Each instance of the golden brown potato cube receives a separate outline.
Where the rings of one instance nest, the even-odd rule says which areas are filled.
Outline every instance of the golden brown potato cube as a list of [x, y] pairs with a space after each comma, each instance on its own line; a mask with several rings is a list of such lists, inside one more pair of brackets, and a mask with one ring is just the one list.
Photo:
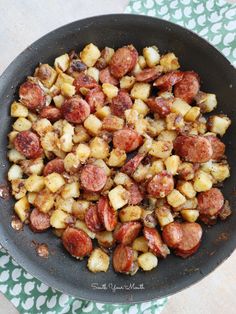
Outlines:
[[185, 203], [186, 201], [186, 200], [185, 196], [178, 191], [179, 190], [173, 189], [171, 193], [167, 195], [167, 200], [168, 204], [172, 206], [173, 207], [177, 207]]
[[77, 125], [74, 130], [73, 141], [74, 143], [78, 143], [87, 142], [90, 140], [90, 137], [86, 129], [81, 125]]
[[13, 129], [19, 132], [24, 131], [30, 130], [32, 125], [32, 123], [27, 119], [23, 117], [19, 117], [13, 124]]
[[152, 148], [153, 140], [153, 139], [149, 137], [145, 139], [143, 144], [139, 149], [139, 153], [144, 153], [144, 154], [148, 153], [151, 149]]
[[65, 181], [63, 177], [59, 174], [54, 172], [45, 177], [45, 184], [48, 189], [52, 192], [54, 193], [58, 191], [65, 183]]
[[166, 118], [166, 122], [167, 130], [181, 130], [184, 126], [184, 120], [182, 115], [181, 114], [173, 113], [169, 113]]
[[14, 141], [16, 137], [19, 132], [15, 131], [11, 131], [8, 135], [9, 143], [12, 144], [13, 144]]
[[75, 94], [76, 90], [75, 91], [75, 86], [72, 85], [68, 83], [62, 83], [61, 86], [61, 92], [63, 96], [67, 97], [71, 97]]
[[138, 264], [144, 271], [148, 271], [152, 270], [152, 269], [157, 267], [158, 263], [158, 259], [157, 258], [154, 254], [150, 252], [146, 252], [138, 256]]
[[54, 62], [54, 66], [56, 70], [58, 73], [63, 72], [65, 72], [68, 68], [70, 63], [70, 59], [68, 54], [67, 53], [65, 54], [60, 56], [56, 58]]
[[145, 47], [143, 50], [143, 55], [145, 59], [148, 66], [148, 67], [152, 67], [158, 64], [160, 60], [160, 56], [158, 48], [156, 46], [152, 46], [150, 47]]
[[139, 206], [132, 205], [134, 206], [129, 206], [122, 208], [119, 212], [119, 217], [121, 222], [128, 222], [138, 220], [141, 218], [142, 210], [143, 209]]
[[177, 189], [185, 196], [190, 199], [195, 197], [196, 195], [196, 191], [195, 191], [192, 183], [188, 181], [179, 181], [177, 185]]
[[21, 179], [23, 175], [23, 171], [22, 171], [21, 167], [15, 164], [14, 164], [9, 168], [8, 173], [8, 180], [10, 181], [18, 179]]
[[135, 124], [139, 119], [139, 117], [137, 116], [139, 116], [138, 112], [134, 109], [129, 109], [125, 110], [125, 115], [126, 123], [129, 124]]
[[91, 157], [92, 157], [91, 154], [91, 148], [86, 144], [81, 143], [81, 144], [78, 145], [75, 152], [76, 157], [78, 158], [81, 163], [85, 163], [88, 158]]
[[166, 206], [161, 206], [155, 209], [155, 215], [161, 227], [163, 227], [174, 221], [174, 219], [170, 209]]
[[155, 137], [161, 133], [162, 131], [166, 129], [166, 121], [163, 119], [156, 119], [154, 120], [150, 118], [148, 118], [144, 119], [148, 122], [147, 128], [147, 132], [151, 137]]
[[73, 84], [74, 80], [74, 78], [64, 73], [59, 73], [59, 74], [55, 83], [55, 85], [60, 91], [62, 84], [67, 83], [71, 85]]
[[126, 185], [130, 183], [131, 181], [131, 180], [128, 175], [122, 172], [117, 172], [114, 178], [114, 183], [117, 185]]
[[28, 192], [27, 195], [28, 202], [33, 205], [36, 198], [36, 196], [40, 193], [32, 192]]
[[144, 117], [149, 113], [149, 108], [145, 103], [145, 102], [140, 99], [135, 99], [133, 106], [133, 110], [134, 108], [138, 113]]
[[55, 209], [63, 210], [64, 211], [71, 214], [72, 212], [72, 208], [74, 201], [73, 197], [65, 199], [59, 195], [56, 198], [55, 205]]
[[56, 133], [54, 132], [48, 132], [43, 136], [41, 138], [41, 142], [42, 148], [46, 151], [53, 151], [57, 149], [58, 149], [57, 144], [59, 143], [59, 139]]
[[41, 136], [47, 135], [45, 134], [52, 131], [53, 131], [53, 127], [51, 123], [48, 119], [44, 118], [43, 119], [39, 119], [33, 123], [32, 128]]
[[11, 105], [11, 116], [14, 117], [22, 117], [26, 118], [28, 115], [28, 108], [21, 104], [21, 103], [14, 101]]
[[69, 155], [68, 153], [64, 159], [64, 166], [66, 171], [70, 173], [73, 173], [77, 171], [80, 165], [80, 161], [78, 157], [79, 156], [77, 156], [73, 153], [69, 153]]
[[76, 220], [75, 227], [76, 228], [82, 230], [92, 239], [94, 239], [96, 235], [95, 233], [90, 230], [87, 226], [84, 221]]
[[135, 82], [135, 77], [133, 76], [123, 76], [120, 80], [120, 87], [121, 89], [125, 89], [130, 90], [133, 86]]
[[14, 206], [14, 210], [19, 218], [23, 222], [28, 218], [30, 209], [30, 205], [26, 196], [24, 196], [16, 202]]
[[82, 51], [80, 53], [80, 57], [83, 63], [84, 63], [89, 67], [93, 67], [101, 55], [101, 54], [97, 46], [96, 47], [93, 43], [89, 43], [91, 44], [86, 45]]
[[31, 174], [26, 180], [25, 183], [25, 187], [27, 191], [32, 192], [37, 192], [41, 191], [44, 187], [45, 185], [44, 178], [43, 176], [39, 176], [35, 174]]
[[213, 182], [212, 178], [210, 174], [205, 172], [201, 170], [199, 170], [195, 176], [194, 180], [194, 184], [193, 185], [196, 192], [201, 192], [205, 191], [210, 190], [213, 184]]
[[39, 175], [41, 175], [42, 172], [44, 167], [43, 159], [41, 158], [36, 158], [38, 159], [30, 160], [25, 160], [21, 161], [21, 167], [24, 173], [30, 176], [30, 175], [34, 174]]
[[152, 147], [150, 151], [149, 150], [149, 154], [155, 157], [160, 158], [168, 158], [171, 154], [173, 147], [173, 143], [169, 141], [154, 141], [152, 145]]
[[53, 97], [53, 101], [54, 103], [57, 108], [61, 108], [61, 107], [65, 100], [64, 96], [63, 96], [60, 94], [61, 95], [57, 95]]
[[149, 167], [149, 172], [147, 173], [151, 176], [155, 176], [153, 175], [157, 174], [165, 169], [165, 166], [163, 160], [159, 159], [161, 160], [156, 160], [152, 162], [150, 169]]
[[220, 135], [221, 136], [223, 136], [230, 125], [231, 124], [231, 120], [226, 116], [218, 116], [214, 115], [216, 116], [211, 116], [208, 120], [208, 128], [210, 131]]
[[54, 204], [55, 197], [49, 190], [45, 188], [46, 189], [41, 190], [40, 192], [36, 194], [35, 198], [33, 201], [34, 206], [38, 208], [41, 211], [45, 213], [47, 213], [53, 208]]
[[104, 251], [99, 248], [97, 248], [93, 250], [88, 260], [87, 266], [90, 271], [95, 273], [98, 272], [105, 272], [108, 270], [109, 266], [109, 261], [110, 261], [109, 257]]
[[147, 175], [148, 175], [150, 165], [144, 165], [140, 164], [135, 171], [132, 176], [136, 182], [140, 182], [145, 180]]
[[169, 156], [164, 162], [165, 166], [167, 171], [173, 175], [176, 175], [178, 171], [178, 168], [181, 162], [180, 157], [177, 155], [171, 155], [173, 156]]
[[138, 82], [136, 83], [135, 83], [131, 91], [131, 97], [135, 99], [140, 99], [144, 101], [147, 100], [150, 94], [151, 89], [151, 85], [147, 83], [144, 83]]
[[174, 53], [171, 52], [161, 56], [160, 60], [160, 64], [163, 68], [163, 72], [167, 72], [172, 71], [179, 69], [180, 65], [177, 58]]
[[191, 108], [191, 107], [188, 103], [183, 100], [179, 98], [175, 98], [175, 99], [171, 107], [171, 112], [178, 114], [181, 114], [182, 116], [186, 116], [185, 115]]
[[198, 205], [198, 201], [196, 197], [195, 197], [191, 199], [188, 199], [181, 205], [173, 209], [175, 210], [173, 211], [191, 210], [189, 209], [193, 210], [191, 209], [196, 209]]
[[205, 93], [200, 91], [195, 98], [196, 100], [197, 105], [200, 107], [201, 111], [201, 112], [206, 113], [213, 111], [216, 107], [217, 105], [217, 101], [216, 96], [215, 94]]
[[113, 236], [113, 232], [107, 231], [100, 231], [102, 232], [97, 232], [96, 234], [96, 238], [98, 241], [99, 245], [103, 247], [108, 248], [112, 247], [115, 241], [114, 237]]
[[12, 180], [11, 183], [12, 193], [16, 200], [20, 199], [26, 195], [26, 191], [27, 192], [24, 184], [25, 180], [23, 179], [15, 179], [17, 180]]
[[111, 110], [109, 106], [104, 106], [102, 107], [97, 109], [96, 113], [95, 113], [98, 118], [102, 120], [107, 117], [111, 115]]
[[73, 182], [65, 184], [61, 193], [61, 195], [64, 199], [75, 198], [79, 197], [80, 195], [80, 187], [78, 182]]
[[97, 68], [93, 67], [89, 67], [86, 72], [86, 74], [90, 76], [96, 80], [98, 83], [99, 81], [99, 70]]
[[104, 93], [108, 98], [109, 99], [111, 99], [117, 96], [119, 90], [116, 86], [109, 83], [103, 83], [102, 86], [102, 90]]
[[144, 57], [145, 56], [140, 55], [138, 58], [138, 63], [143, 70], [147, 65], [146, 61]]
[[72, 212], [73, 216], [74, 216], [79, 219], [79, 220], [84, 221], [85, 217], [85, 214], [88, 209], [90, 205], [91, 204], [87, 201], [83, 200], [76, 200], [78, 201], [74, 201], [72, 207]]
[[194, 168], [192, 163], [187, 162], [183, 162], [179, 165], [178, 169], [178, 173], [181, 178], [182, 179], [188, 181], [193, 179], [195, 174]]
[[100, 159], [96, 159], [93, 163], [95, 165], [103, 169], [107, 177], [111, 175], [111, 171], [110, 169], [104, 161], [105, 160]]
[[213, 177], [217, 182], [221, 182], [223, 181], [230, 176], [230, 171], [229, 166], [228, 164], [214, 163], [213, 162], [211, 170], [211, 174]]
[[34, 75], [35, 76], [39, 79], [46, 88], [51, 88], [51, 87], [54, 83], [56, 80], [57, 76], [57, 72], [48, 64], [40, 64], [38, 68], [36, 68]]
[[148, 243], [145, 237], [143, 236], [139, 236], [141, 237], [136, 238], [133, 243], [132, 246], [133, 250], [134, 250], [145, 253], [148, 252]]
[[108, 194], [109, 199], [113, 208], [116, 210], [122, 207], [128, 203], [129, 197], [130, 196], [128, 191], [121, 186], [122, 185], [117, 185], [116, 187], [111, 190], [110, 191]]
[[57, 229], [62, 229], [66, 228], [67, 224], [68, 219], [69, 221], [70, 216], [69, 214], [59, 209], [55, 209], [57, 210], [54, 210], [50, 218], [50, 222], [51, 226]]
[[104, 130], [112, 132], [122, 129], [124, 125], [124, 121], [123, 119], [113, 115], [110, 115], [104, 118], [102, 123], [102, 127]]
[[109, 153], [109, 146], [107, 142], [103, 139], [99, 137], [95, 137], [91, 140], [90, 145], [90, 149], [91, 151], [90, 156], [97, 159], [104, 159], [108, 157]]
[[173, 142], [176, 138], [178, 134], [175, 130], [163, 130], [163, 132], [162, 130], [160, 134], [159, 134], [157, 139], [163, 141], [169, 141]]
[[185, 114], [184, 119], [185, 121], [190, 122], [194, 122], [200, 115], [200, 108], [195, 106], [193, 107]]
[[25, 159], [25, 156], [20, 153], [15, 149], [11, 149], [8, 151], [8, 155], [7, 153], [9, 161], [14, 162], [12, 163], [17, 163]]
[[102, 127], [102, 123], [95, 115], [91, 114], [90, 114], [86, 120], [84, 122], [84, 126], [88, 131], [90, 133], [93, 135], [98, 135]]
[[125, 151], [118, 148], [116, 148], [111, 151], [110, 156], [107, 163], [109, 167], [121, 167], [125, 162], [127, 157]]
[[181, 215], [185, 221], [190, 222], [194, 222], [198, 219], [199, 215], [199, 211], [197, 210], [189, 209], [191, 210], [186, 209], [181, 211]]

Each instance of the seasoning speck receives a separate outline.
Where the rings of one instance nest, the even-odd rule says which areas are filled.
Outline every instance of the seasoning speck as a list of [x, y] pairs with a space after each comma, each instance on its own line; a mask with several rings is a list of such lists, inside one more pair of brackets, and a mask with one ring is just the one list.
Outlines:
[[36, 248], [36, 251], [38, 255], [39, 256], [43, 258], [48, 258], [49, 254], [49, 252], [47, 244], [41, 243], [43, 244], [38, 244]]
[[14, 230], [19, 231], [23, 230], [23, 224], [19, 218], [15, 216], [12, 216], [11, 226]]

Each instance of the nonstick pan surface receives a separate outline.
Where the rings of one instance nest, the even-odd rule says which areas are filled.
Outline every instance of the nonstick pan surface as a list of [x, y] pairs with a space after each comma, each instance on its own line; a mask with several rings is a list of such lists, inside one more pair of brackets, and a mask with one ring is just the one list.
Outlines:
[[[108, 46], [116, 48], [131, 43], [139, 50], [148, 45], [157, 45], [161, 53], [172, 51], [178, 56], [183, 69], [196, 71], [201, 77], [201, 90], [217, 94], [218, 102], [217, 112], [222, 112], [228, 115], [232, 120], [232, 124], [223, 140], [227, 146], [227, 154], [231, 168], [231, 176], [224, 184], [223, 191], [225, 198], [229, 200], [234, 214], [224, 222], [220, 222], [210, 228], [203, 225], [204, 233], [201, 247], [195, 255], [187, 259], [182, 259], [173, 255], [169, 256], [166, 260], [160, 260], [157, 268], [149, 272], [139, 272], [133, 277], [115, 273], [110, 265], [109, 272], [93, 274], [86, 269], [86, 260], [80, 262], [68, 255], [62, 247], [60, 240], [53, 235], [51, 231], [41, 234], [33, 234], [26, 225], [23, 231], [17, 232], [10, 226], [13, 209], [14, 200], [0, 200], [0, 242], [17, 262], [34, 276], [46, 284], [63, 292], [79, 298], [104, 302], [120, 303], [139, 302], [163, 297], [179, 291], [198, 281], [211, 272], [232, 253], [236, 245], [236, 216], [234, 208], [235, 203], [236, 157], [236, 72], [232, 65], [214, 48], [208, 43], [191, 32], [181, 27], [159, 19], [144, 16], [126, 15], [119, 14], [94, 17], [74, 22], [58, 29], [48, 34], [34, 43], [19, 55], [6, 70], [0, 79], [0, 163], [1, 183], [6, 182], [6, 176], [9, 165], [6, 156], [8, 142], [7, 137], [12, 122], [9, 113], [10, 104], [17, 95], [19, 85], [32, 73], [39, 62], [46, 63], [52, 63], [56, 57], [73, 49], [77, 51], [88, 43], [92, 42], [101, 48]], [[48, 259], [42, 259], [36, 254], [34, 244], [35, 243], [48, 243], [50, 254]]]

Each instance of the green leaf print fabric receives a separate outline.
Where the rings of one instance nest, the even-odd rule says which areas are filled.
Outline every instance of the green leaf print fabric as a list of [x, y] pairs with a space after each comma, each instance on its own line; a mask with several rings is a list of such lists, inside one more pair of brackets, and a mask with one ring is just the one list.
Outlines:
[[[103, 314], [159, 314], [167, 302], [167, 298], [160, 300], [130, 305], [126, 305], [104, 304], [80, 300], [59, 292], [47, 286], [32, 276], [19, 266], [7, 253], [3, 248], [0, 248], [0, 291], [11, 301], [21, 314], [61, 314], [65, 313], [74, 314], [82, 313]], [[142, 0], [130, 0], [125, 12], [153, 16], [168, 20], [183, 26], [195, 32], [209, 41], [218, 49], [236, 66], [236, 4], [229, 4], [222, 0]]]

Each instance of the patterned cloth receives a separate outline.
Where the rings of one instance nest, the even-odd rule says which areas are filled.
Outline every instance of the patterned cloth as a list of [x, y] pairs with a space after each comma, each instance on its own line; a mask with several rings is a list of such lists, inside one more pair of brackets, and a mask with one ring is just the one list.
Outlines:
[[[11, 301], [21, 314], [41, 314], [61, 314], [65, 313], [74, 314], [82, 313], [103, 314], [159, 314], [167, 302], [166, 298], [160, 300], [131, 305], [118, 305], [104, 304], [80, 300], [61, 293], [45, 285], [25, 271], [8, 255], [4, 249], [0, 249], [0, 291]], [[171, 21], [194, 31], [199, 35], [205, 38], [215, 46], [236, 66], [236, 4], [232, 5], [222, 0], [152, 0], [130, 0], [129, 4], [125, 12], [154, 16]]]

